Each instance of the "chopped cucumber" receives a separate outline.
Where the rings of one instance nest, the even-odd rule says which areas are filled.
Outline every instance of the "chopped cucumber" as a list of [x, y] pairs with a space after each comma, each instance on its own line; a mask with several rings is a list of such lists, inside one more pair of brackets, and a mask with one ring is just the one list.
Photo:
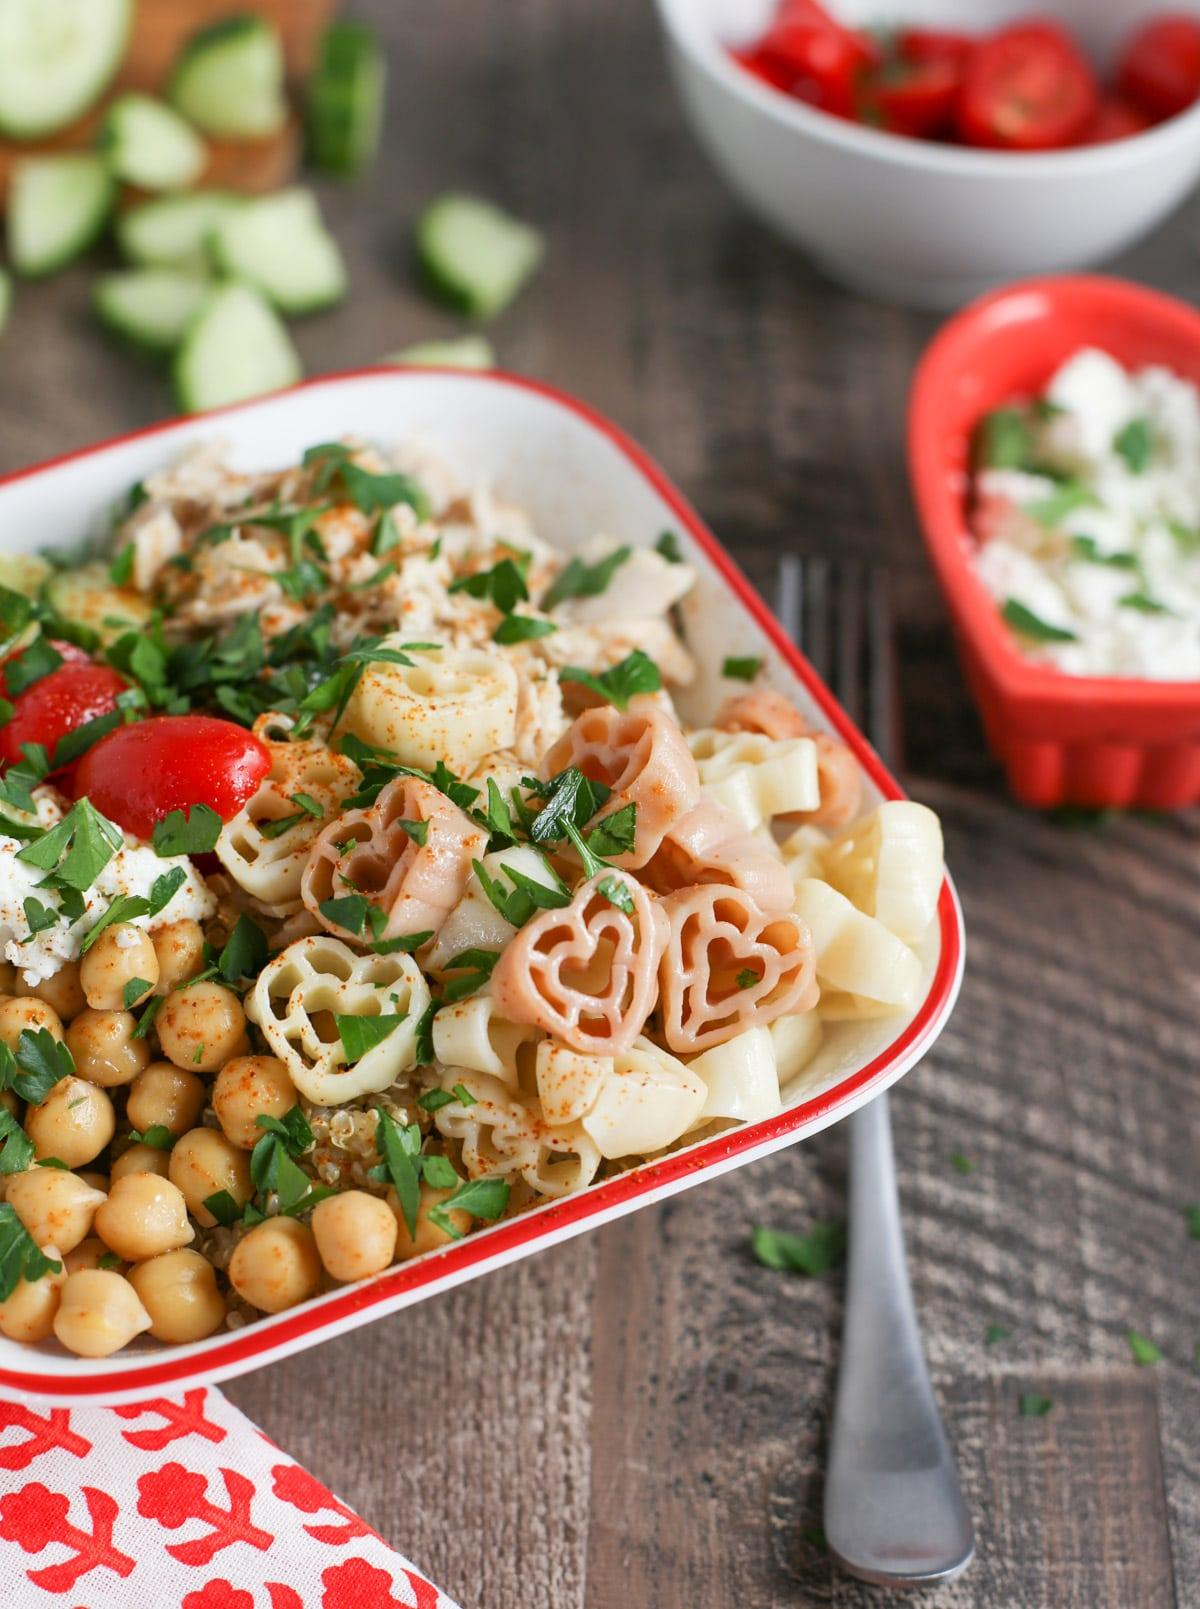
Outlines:
[[4, 270], [0, 268], [0, 331], [2, 331], [7, 323], [11, 309], [12, 299], [12, 285], [11, 276]]
[[132, 268], [105, 273], [96, 281], [92, 301], [101, 320], [118, 334], [147, 351], [158, 354], [170, 353], [178, 347], [211, 288], [211, 281], [203, 274], [164, 268]]
[[309, 155], [314, 167], [337, 176], [352, 176], [366, 167], [378, 148], [382, 120], [386, 73], [384, 57], [372, 31], [361, 23], [342, 21], [331, 24], [322, 37], [316, 69], [310, 82], [308, 94], [307, 131]]
[[346, 273], [340, 250], [323, 225], [315, 199], [309, 191], [297, 187], [247, 201], [225, 215], [214, 231], [209, 245], [218, 270], [257, 286], [283, 313], [295, 315], [316, 311], [339, 301], [346, 291]]
[[63, 620], [86, 626], [97, 632], [104, 643], [111, 643], [124, 633], [142, 626], [151, 618], [152, 608], [148, 600], [131, 588], [117, 587], [112, 583], [106, 564], [92, 562], [75, 569], [57, 572], [45, 583], [43, 591], [46, 601]]
[[493, 316], [509, 304], [538, 265], [544, 247], [539, 233], [487, 202], [469, 196], [450, 194], [428, 205], [417, 222], [417, 247], [420, 263], [433, 289], [467, 314], [481, 319]]
[[472, 334], [455, 339], [433, 340], [414, 344], [390, 356], [386, 361], [405, 365], [458, 368], [470, 370], [487, 370], [496, 367], [496, 354], [490, 341], [482, 335]]
[[87, 250], [102, 232], [112, 207], [116, 185], [104, 159], [93, 154], [66, 154], [22, 159], [13, 169], [8, 206], [8, 239], [10, 262], [17, 273], [27, 277], [43, 276], [60, 269]]
[[117, 242], [125, 258], [138, 265], [203, 269], [208, 265], [207, 240], [225, 215], [242, 204], [241, 199], [225, 191], [203, 190], [194, 193], [168, 196], [146, 202], [118, 215], [115, 226]]
[[279, 130], [286, 117], [283, 55], [278, 31], [259, 16], [230, 17], [198, 32], [187, 44], [171, 76], [168, 93], [173, 105], [191, 122], [208, 135], [236, 139], [264, 138]]
[[37, 597], [42, 587], [53, 572], [46, 559], [34, 554], [0, 554], [0, 585], [33, 599]]
[[219, 407], [294, 384], [303, 370], [286, 328], [265, 299], [252, 286], [233, 283], [217, 287], [208, 295], [175, 358], [174, 377], [179, 404], [187, 412], [197, 412]]
[[0, 0], [0, 133], [20, 139], [35, 139], [56, 132], [82, 115], [97, 100], [118, 67], [125, 50], [134, 13], [134, 0]]
[[170, 190], [186, 188], [198, 179], [208, 161], [205, 145], [188, 124], [166, 104], [147, 94], [131, 93], [119, 97], [108, 110], [101, 136], [101, 147], [107, 152], [111, 167], [119, 179], [146, 190]]

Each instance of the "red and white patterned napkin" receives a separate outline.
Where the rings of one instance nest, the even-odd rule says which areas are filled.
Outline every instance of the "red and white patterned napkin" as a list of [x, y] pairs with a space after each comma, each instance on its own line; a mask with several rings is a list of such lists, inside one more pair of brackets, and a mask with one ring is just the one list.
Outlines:
[[0, 1399], [0, 1605], [7, 1609], [60, 1605], [67, 1609], [454, 1609], [458, 1607], [316, 1479], [281, 1452], [215, 1388], [113, 1408], [29, 1407]]

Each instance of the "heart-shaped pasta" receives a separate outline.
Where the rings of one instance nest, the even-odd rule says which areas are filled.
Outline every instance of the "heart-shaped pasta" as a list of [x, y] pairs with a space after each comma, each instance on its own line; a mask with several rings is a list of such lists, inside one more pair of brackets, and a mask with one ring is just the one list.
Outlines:
[[814, 811], [804, 813], [804, 818], [820, 825], [839, 828], [854, 818], [861, 804], [862, 778], [860, 767], [850, 749], [832, 734], [817, 729], [782, 695], [770, 688], [760, 687], [725, 700], [715, 722], [716, 727], [724, 731], [758, 733], [772, 739], [811, 737], [816, 746], [820, 803]]
[[658, 850], [641, 872], [642, 880], [662, 896], [704, 883], [730, 884], [748, 894], [763, 910], [787, 910], [793, 902], [794, 884], [785, 863], [759, 840], [745, 831], [739, 821], [718, 802], [703, 799], [665, 834]]
[[[606, 871], [579, 886], [568, 906], [542, 912], [525, 924], [501, 955], [491, 976], [491, 990], [499, 1014], [509, 1021], [534, 1024], [579, 1051], [609, 1054], [628, 1047], [643, 1027], [655, 1002], [655, 972], [666, 936], [666, 922], [656, 902], [635, 879]], [[621, 884], [631, 909], [624, 910], [600, 890], [611, 882]]]
[[698, 1052], [724, 1042], [753, 1026], [763, 1026], [784, 1014], [811, 1010], [818, 998], [813, 943], [806, 924], [792, 913], [763, 912], [747, 894], [735, 887], [707, 884], [671, 896], [662, 902], [671, 929], [659, 967], [662, 1032], [670, 1049], [680, 1053]]
[[882, 803], [873, 813], [829, 842], [822, 854], [820, 876], [849, 899], [861, 912], [874, 917], [899, 938], [912, 942], [919, 940], [934, 919], [943, 875], [943, 843], [940, 823], [932, 810], [911, 800], [895, 800]]
[[429, 771], [440, 760], [461, 775], [485, 755], [512, 747], [515, 738], [518, 691], [517, 671], [503, 655], [479, 649], [458, 648], [412, 649], [399, 637], [384, 639], [383, 647], [403, 649], [414, 661], [407, 666], [386, 662], [369, 663], [348, 705], [340, 729], [350, 731], [366, 742], [395, 754], [403, 763]]
[[533, 1043], [540, 1035], [530, 1024], [506, 1022], [498, 1013], [490, 991], [486, 989], [468, 998], [443, 1006], [433, 1018], [432, 1034], [435, 1057], [444, 1066], [488, 1073], [515, 1091], [518, 1087], [521, 1069], [517, 1060], [522, 1047]]
[[[298, 1091], [317, 1106], [335, 1105], [384, 1090], [416, 1063], [418, 1025], [430, 1002], [430, 991], [416, 963], [406, 954], [359, 956], [337, 938], [320, 935], [299, 939], [275, 956], [260, 974], [246, 1003], [247, 1016], [261, 1029], [275, 1055], [283, 1061]], [[383, 1038], [378, 1037], [383, 1019], [396, 1019]], [[339, 1019], [361, 1022], [360, 1028]]]
[[549, 778], [569, 767], [577, 767], [590, 781], [603, 783], [612, 795], [594, 820], [599, 821], [632, 803], [637, 806], [635, 848], [622, 855], [610, 857], [615, 865], [635, 869], [645, 865], [661, 844], [664, 834], [699, 801], [699, 778], [695, 762], [678, 725], [667, 714], [647, 701], [622, 713], [609, 704], [583, 711], [543, 758], [542, 771]]
[[540, 1115], [536, 1101], [510, 1092], [501, 1081], [485, 1074], [455, 1069], [443, 1076], [442, 1087], [450, 1092], [465, 1090], [471, 1101], [465, 1105], [459, 1097], [437, 1108], [433, 1122], [439, 1133], [460, 1143], [462, 1167], [470, 1178], [488, 1175], [518, 1176], [538, 1195], [555, 1198], [585, 1187], [593, 1180], [601, 1161], [600, 1152], [578, 1122], [555, 1126]]
[[[256, 721], [254, 731], [270, 752], [271, 768], [266, 779], [238, 813], [222, 827], [214, 850], [234, 882], [279, 917], [295, 914], [302, 908], [301, 881], [314, 838], [357, 784], [359, 774], [354, 762], [317, 741], [284, 742], [267, 735], [287, 718], [267, 714]], [[287, 821], [291, 823], [283, 832], [273, 832], [268, 824]], [[310, 803], [306, 808], [294, 803], [296, 794], [304, 793]], [[311, 813], [313, 803], [322, 814]]]
[[807, 738], [778, 740], [751, 733], [728, 733], [709, 728], [695, 731], [687, 738], [706, 795], [725, 806], [740, 822], [744, 830], [752, 831], [775, 816], [816, 809], [820, 803], [817, 757], [814, 740]]
[[418, 778], [398, 777], [384, 787], [372, 806], [345, 812], [324, 828], [314, 841], [300, 884], [304, 903], [328, 931], [350, 938], [360, 938], [328, 914], [328, 902], [357, 891], [387, 915], [384, 937], [437, 932], [465, 891], [473, 860], [486, 847], [487, 833], [438, 789]]

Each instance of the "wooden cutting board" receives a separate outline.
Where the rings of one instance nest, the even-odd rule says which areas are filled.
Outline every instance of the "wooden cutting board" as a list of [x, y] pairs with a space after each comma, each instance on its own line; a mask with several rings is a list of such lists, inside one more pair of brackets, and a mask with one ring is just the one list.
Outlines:
[[[276, 24], [282, 37], [289, 80], [299, 87], [312, 65], [318, 38], [337, 7], [335, 0], [213, 0], [139, 0], [130, 47], [111, 93], [130, 88], [159, 92], [185, 43], [196, 31], [226, 17], [253, 11]], [[209, 140], [210, 161], [201, 183], [257, 194], [287, 184], [298, 168], [302, 144], [299, 118], [294, 111], [278, 134], [258, 141]], [[0, 140], [0, 205], [6, 195], [13, 165], [25, 156], [91, 147], [112, 94], [82, 119], [52, 137], [30, 143]]]

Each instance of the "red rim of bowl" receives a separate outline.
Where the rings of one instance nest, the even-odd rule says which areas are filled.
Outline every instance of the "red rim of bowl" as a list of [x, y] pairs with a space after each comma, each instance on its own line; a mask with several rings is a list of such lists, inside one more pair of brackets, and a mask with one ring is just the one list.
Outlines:
[[[331, 1339], [343, 1319], [364, 1313], [394, 1297], [509, 1254], [563, 1227], [584, 1228], [590, 1219], [779, 1138], [819, 1118], [884, 1079], [899, 1060], [915, 1061], [939, 1031], [957, 995], [963, 952], [961, 919], [950, 879], [943, 882], [938, 904], [940, 955], [925, 998], [910, 1022], [877, 1057], [824, 1092], [759, 1123], [748, 1124], [472, 1235], [451, 1246], [326, 1297], [197, 1345], [205, 1350], [182, 1357], [169, 1352], [102, 1362], [89, 1373], [84, 1359], [77, 1375], [0, 1368], [0, 1387], [71, 1399], [169, 1387], [176, 1381], [220, 1372], [234, 1372], [290, 1350], [295, 1342], [311, 1334]], [[318, 376], [276, 395], [371, 378], [438, 374], [468, 383], [499, 384], [529, 391], [574, 414], [610, 441], [669, 507], [792, 668], [886, 798], [905, 798], [903, 791], [772, 616], [751, 584], [657, 464], [613, 423], [573, 397], [543, 383], [498, 371], [466, 373], [459, 369], [380, 365]], [[0, 487], [190, 423], [225, 419], [275, 399], [259, 397], [205, 414], [167, 420], [0, 477]]]
[[[947, 321], [921, 357], [911, 386], [908, 413], [908, 450], [911, 481], [926, 543], [955, 619], [985, 662], [988, 674], [1006, 696], [1016, 703], [1074, 709], [1102, 705], [1116, 712], [1142, 712], [1151, 704], [1165, 713], [1200, 712], [1200, 683], [1123, 678], [1071, 676], [1033, 661], [1024, 655], [970, 562], [976, 540], [968, 525], [965, 509], [970, 428], [956, 432], [955, 464], [948, 463], [949, 442], [944, 421], [947, 395], [977, 371], [981, 344], [1001, 327], [1051, 322], [1069, 303], [1072, 320], [1095, 320], [1095, 345], [1105, 348], [1105, 319], [1120, 314], [1156, 328], [1194, 353], [1200, 380], [1200, 314], [1177, 298], [1115, 278], [1093, 275], [1043, 277], [1022, 281], [980, 298]], [[971, 423], [1009, 397], [982, 395]]]

